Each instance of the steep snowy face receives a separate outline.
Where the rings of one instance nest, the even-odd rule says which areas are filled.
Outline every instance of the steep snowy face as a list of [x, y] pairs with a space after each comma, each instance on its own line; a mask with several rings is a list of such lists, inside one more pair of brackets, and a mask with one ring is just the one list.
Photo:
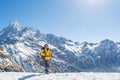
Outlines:
[[21, 29], [21, 25], [20, 24], [17, 20], [12, 20], [9, 25], [9, 27], [17, 30], [18, 31], [22, 30]]
[[94, 49], [98, 52], [96, 53], [101, 53], [99, 54], [104, 55], [105, 58], [109, 58], [114, 57], [112, 56], [116, 54], [118, 49], [117, 44], [112, 41], [107, 39], [108, 40], [101, 41], [101, 42], [98, 48]]
[[39, 30], [36, 30], [30, 27], [27, 27], [23, 28], [20, 32], [20, 37], [28, 37], [31, 38], [29, 37], [37, 38], [45, 36], [43, 35], [45, 34], [41, 34]]
[[1, 31], [0, 34], [0, 44], [4, 44], [5, 43], [10, 44], [14, 44], [21, 41], [21, 42], [24, 41], [28, 40], [32, 41], [35, 40], [33, 41], [38, 40], [42, 40], [45, 35], [40, 33], [40, 31], [38, 30], [33, 29], [35, 28], [27, 27], [21, 27], [20, 23], [16, 20], [14, 20], [10, 22], [9, 26], [8, 26]]
[[77, 42], [73, 42], [73, 41], [62, 37], [58, 37], [52, 34], [47, 34], [45, 37], [46, 42], [56, 47], [60, 50], [65, 53], [68, 51], [71, 53], [75, 53], [74, 54], [76, 53], [77, 56], [77, 53], [80, 53], [80, 44]]
[[[39, 65], [40, 59], [38, 54], [41, 48], [41, 47], [40, 43], [42, 43], [41, 39], [44, 35], [39, 32], [39, 30], [36, 30], [32, 28], [28, 27], [21, 27], [19, 23], [15, 20], [13, 22], [12, 20], [8, 27], [4, 28], [0, 33], [0, 44], [4, 46], [2, 47], [4, 47], [6, 52], [8, 52], [8, 55], [13, 59], [15, 64], [16, 64], [20, 67], [21, 67], [23, 71], [30, 72], [38, 72], [42, 71], [42, 68], [40, 64]], [[40, 40], [41, 42], [39, 43]]]
[[54, 35], [50, 34], [47, 34], [45, 38], [47, 42], [48, 43], [54, 46], [61, 51], [59, 52], [55, 52], [55, 55], [57, 55], [57, 57], [66, 61], [71, 64], [72, 63], [77, 60], [77, 56], [80, 56], [78, 55], [80, 50], [79, 45], [76, 45], [75, 42], [72, 41], [64, 38], [62, 37], [58, 37]]
[[87, 43], [81, 44], [83, 45], [82, 48], [82, 54], [79, 59], [81, 60], [75, 63], [77, 67], [78, 66], [80, 67], [84, 70], [88, 70], [87, 69], [89, 70], [98, 71], [118, 71], [119, 64], [118, 60], [120, 59], [118, 56], [120, 55], [120, 51], [118, 51], [119, 47], [118, 48], [117, 44], [110, 40], [106, 39], [107, 40], [104, 40], [97, 44], [91, 45]]
[[116, 62], [116, 60], [118, 53], [117, 49], [118, 50], [117, 44], [112, 41], [108, 40], [103, 40], [105, 41], [101, 41], [99, 48], [96, 48], [97, 53], [104, 59], [106, 60], [103, 62], [107, 62], [105, 63], [116, 65], [117, 60]]
[[[52, 34], [47, 34], [46, 37], [47, 42], [54, 45], [54, 46], [58, 46], [64, 44], [67, 42], [65, 41], [69, 41], [68, 40], [62, 37], [58, 37]], [[60, 45], [58, 45], [58, 44], [59, 44]]]
[[8, 40], [12, 38], [17, 36], [22, 27], [21, 26], [17, 21], [18, 20], [14, 20], [12, 21], [11, 21], [9, 25], [0, 32], [0, 43], [8, 42]]
[[14, 62], [9, 54], [5, 51], [4, 50], [2, 46], [0, 46], [0, 72], [7, 72], [11, 71], [14, 72], [12, 71], [19, 72], [23, 71], [22, 68], [21, 68], [16, 64]]
[[37, 30], [36, 30], [30, 27], [26, 27], [22, 29], [19, 33], [18, 40], [21, 42], [27, 41], [28, 42], [32, 42], [30, 43], [34, 42], [43, 41], [44, 39], [44, 37], [45, 35], [39, 32], [41, 31]]

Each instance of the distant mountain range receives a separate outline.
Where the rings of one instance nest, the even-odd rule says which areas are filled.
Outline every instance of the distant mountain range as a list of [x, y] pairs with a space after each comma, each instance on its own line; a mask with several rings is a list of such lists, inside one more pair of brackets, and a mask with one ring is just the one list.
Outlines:
[[16, 71], [35, 72], [42, 72], [44, 68], [40, 61], [41, 61], [41, 56], [40, 58], [39, 53], [43, 45], [46, 43], [48, 44], [53, 54], [53, 56], [51, 60], [51, 71], [54, 72], [70, 72], [89, 71], [105, 71], [110, 72], [108, 71], [115, 72], [120, 72], [120, 42], [115, 43], [115, 42], [108, 39], [104, 40], [99, 43], [89, 43], [85, 42], [81, 43], [77, 42], [74, 42], [65, 38], [56, 36], [52, 34], [42, 34], [40, 31], [30, 27], [22, 27], [18, 22], [17, 20], [13, 20], [7, 27], [0, 31], [0, 70], [1, 72], [6, 71]]

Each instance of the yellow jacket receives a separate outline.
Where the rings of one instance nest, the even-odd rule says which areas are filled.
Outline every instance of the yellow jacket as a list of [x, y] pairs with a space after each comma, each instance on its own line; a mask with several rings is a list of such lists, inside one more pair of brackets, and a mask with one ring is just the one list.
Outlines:
[[40, 56], [44, 58], [44, 60], [50, 60], [51, 56], [52, 56], [51, 52], [49, 48], [48, 49], [44, 48], [43, 47], [40, 53]]

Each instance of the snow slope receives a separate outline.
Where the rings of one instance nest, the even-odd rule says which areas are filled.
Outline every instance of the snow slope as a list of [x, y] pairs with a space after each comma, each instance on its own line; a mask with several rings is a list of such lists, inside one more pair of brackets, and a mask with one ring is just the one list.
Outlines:
[[36, 73], [23, 73], [9, 72], [2, 72], [4, 73], [0, 73], [0, 80], [120, 80], [120, 73], [95, 73], [91, 72], [85, 73], [87, 72], [77, 73], [52, 73], [48, 74]]

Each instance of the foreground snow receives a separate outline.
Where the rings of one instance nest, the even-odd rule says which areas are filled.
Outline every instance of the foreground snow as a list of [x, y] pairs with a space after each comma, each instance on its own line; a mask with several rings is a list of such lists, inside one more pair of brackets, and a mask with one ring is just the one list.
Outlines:
[[88, 73], [84, 72], [78, 73], [52, 73], [48, 74], [36, 73], [24, 73], [10, 72], [2, 72], [4, 73], [0, 73], [0, 80], [120, 80], [120, 73], [91, 73], [93, 72]]

